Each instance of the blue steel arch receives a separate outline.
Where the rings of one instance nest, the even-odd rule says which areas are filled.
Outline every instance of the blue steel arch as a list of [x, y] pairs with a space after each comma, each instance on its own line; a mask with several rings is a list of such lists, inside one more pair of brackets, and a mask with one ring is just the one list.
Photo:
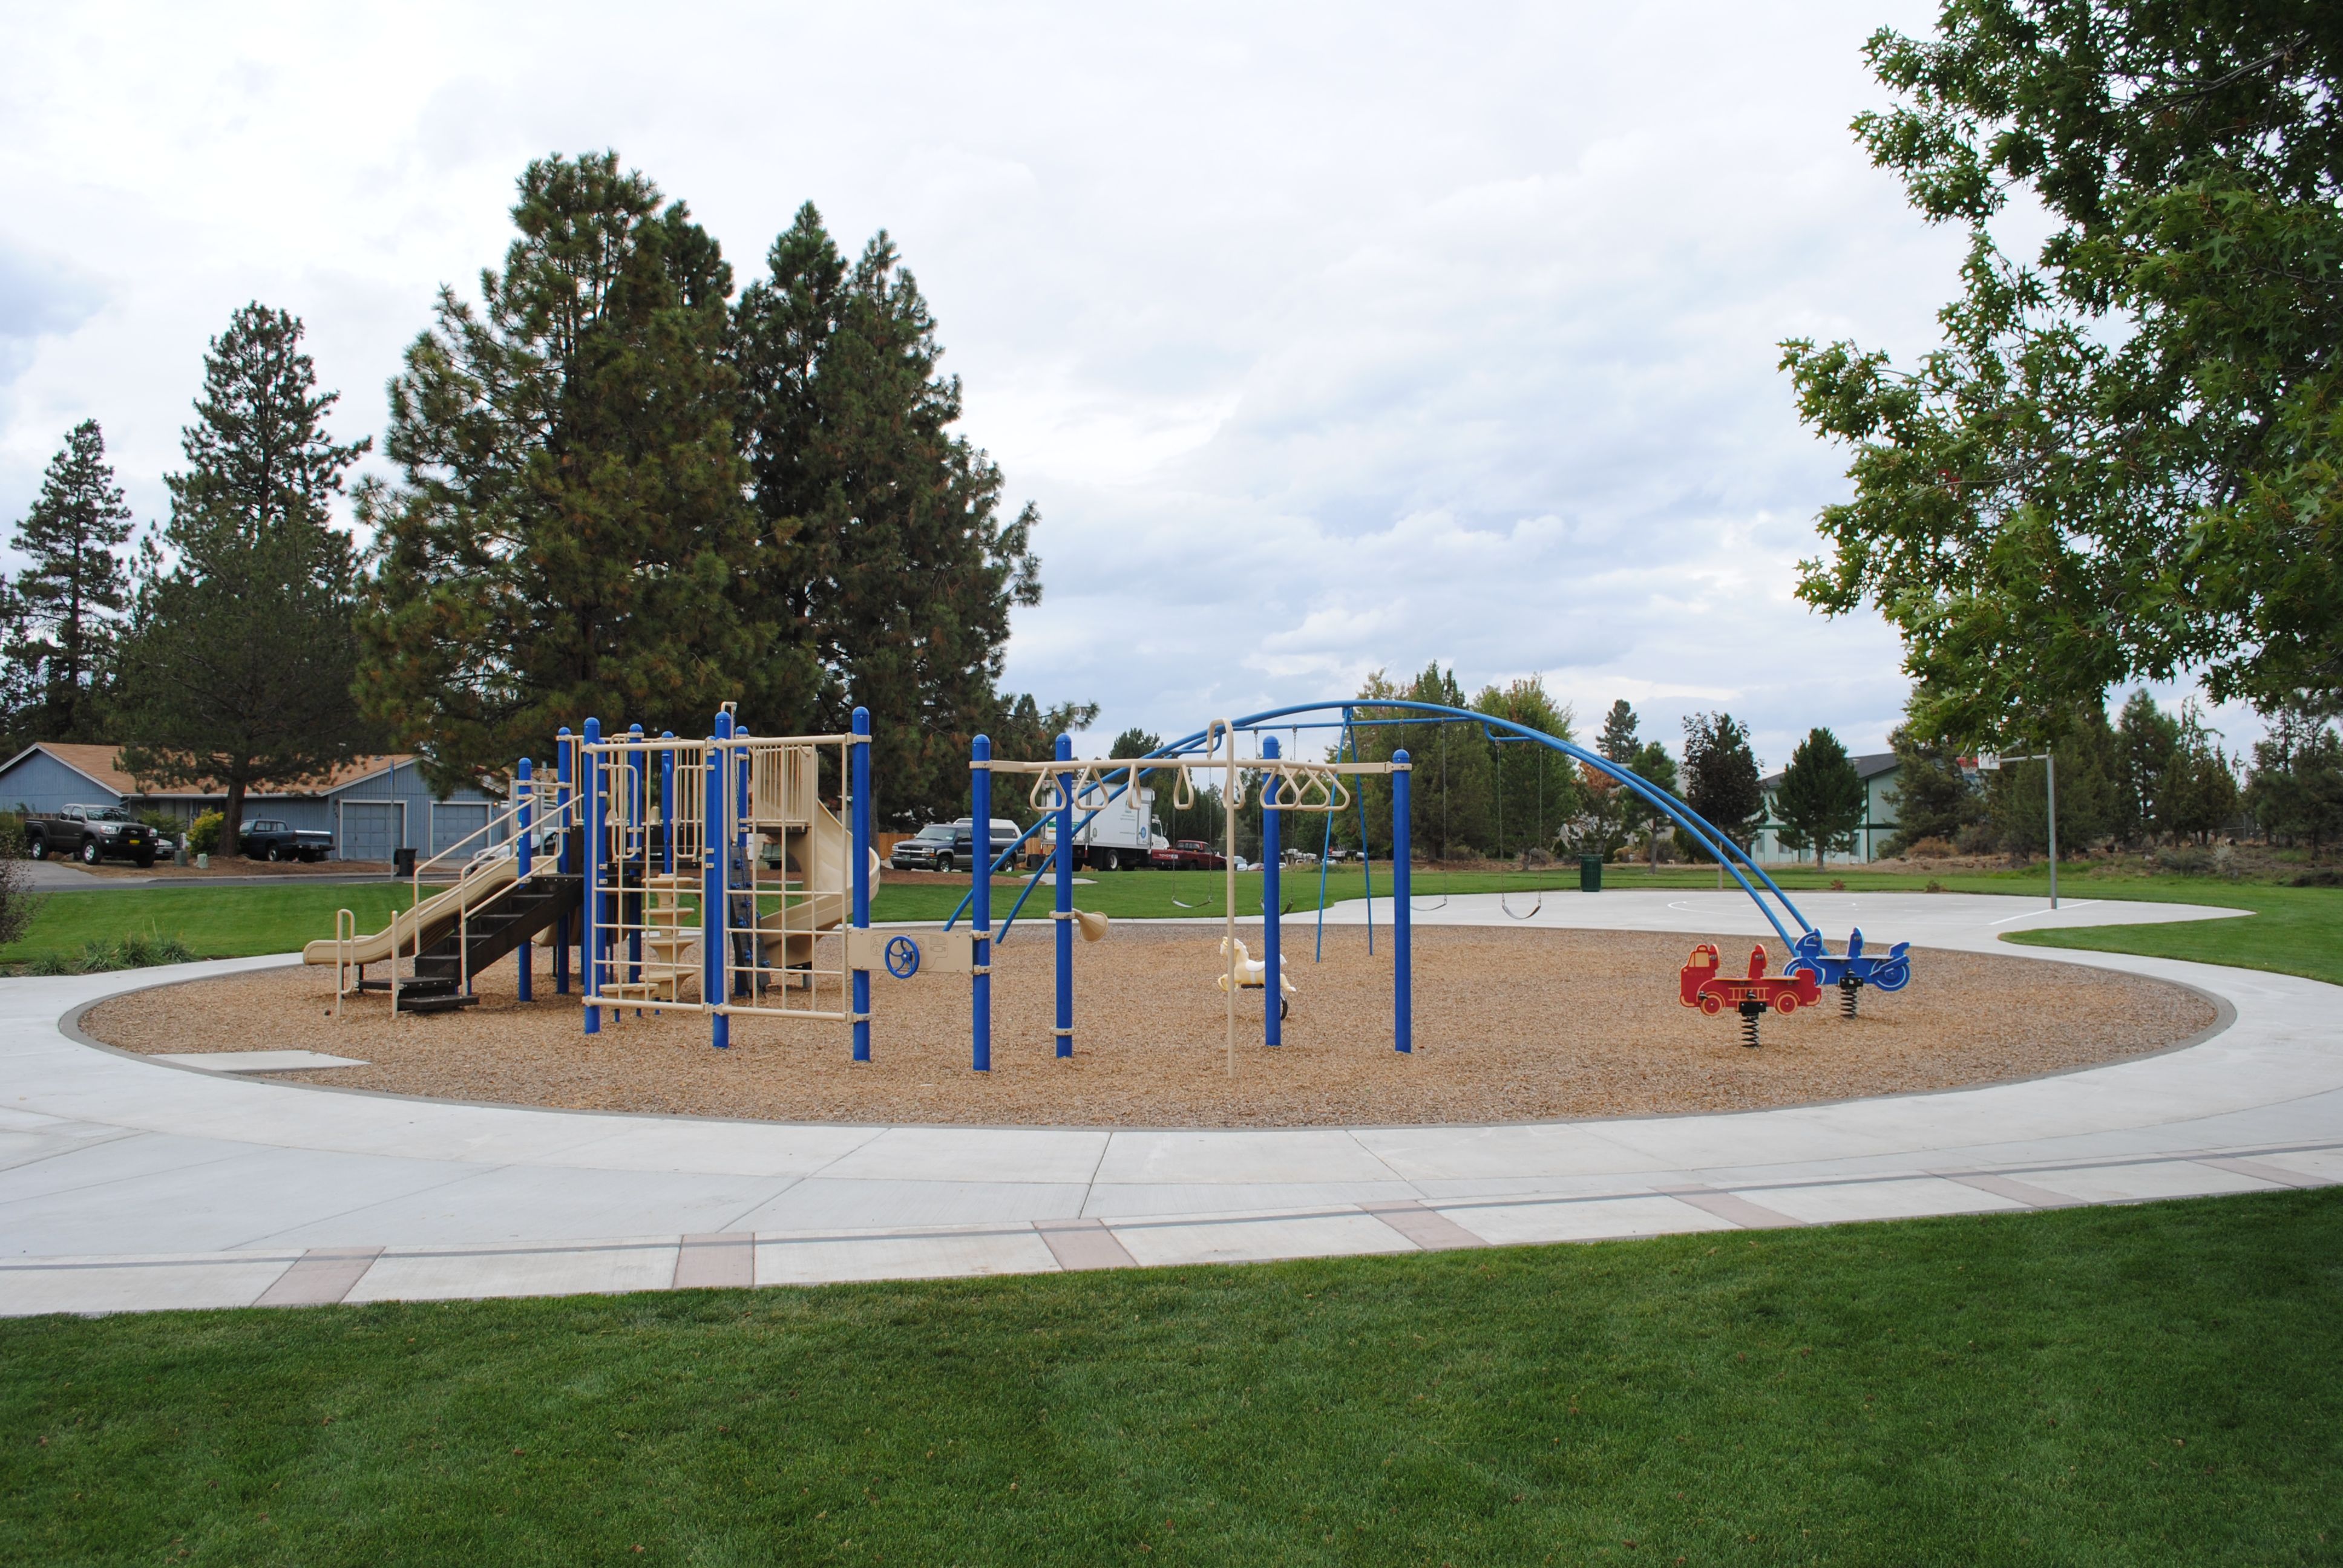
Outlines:
[[[1401, 699], [1354, 699], [1290, 705], [1228, 721], [1234, 734], [1307, 728], [1339, 728], [1354, 733], [1358, 728], [1405, 723], [1404, 719], [1358, 719], [1357, 712], [1398, 710], [1434, 716], [1439, 723], [1477, 723], [1494, 740], [1503, 729], [1514, 739], [1540, 744], [1611, 778], [1679, 825], [1736, 880], [1788, 949], [1798, 943], [1780, 917], [1785, 913], [1802, 934], [1820, 935], [1786, 894], [1745, 852], [1679, 798], [1604, 757], [1562, 739], [1510, 719], [1465, 709]], [[1211, 729], [1193, 732], [1101, 776], [1102, 784], [1122, 771], [1125, 779], [1077, 824], [1077, 832], [1131, 786], [1131, 766], [1178, 761], [1199, 751]], [[1018, 836], [989, 869], [995, 872], [1011, 867], [1022, 846], [1050, 819], [1044, 816]], [[1003, 938], [1046, 869], [1034, 872], [998, 933]], [[1297, 715], [1341, 712], [1341, 724], [1295, 724]], [[946, 924], [949, 930], [970, 907], [965, 896]]]

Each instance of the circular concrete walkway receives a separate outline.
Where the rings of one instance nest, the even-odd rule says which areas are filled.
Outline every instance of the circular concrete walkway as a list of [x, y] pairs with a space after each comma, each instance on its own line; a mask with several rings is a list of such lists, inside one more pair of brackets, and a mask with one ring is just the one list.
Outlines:
[[[2015, 929], [2224, 918], [2238, 912], [2184, 906], [1943, 895], [1821, 895], [1799, 902], [1835, 944], [1855, 924], [1871, 939], [2102, 966], [2193, 984], [2223, 1002], [2223, 1023], [2183, 1049], [2076, 1073], [1956, 1091], [1729, 1114], [1514, 1125], [1227, 1131], [803, 1125], [561, 1111], [430, 1101], [241, 1079], [116, 1052], [75, 1038], [65, 1021], [89, 1001], [139, 986], [291, 961], [277, 957], [91, 977], [0, 980], [0, 1313], [477, 1296], [967, 1274], [1386, 1251], [1787, 1225], [2307, 1186], [2343, 1180], [2343, 990], [2293, 977], [2149, 959], [1999, 945]], [[1548, 894], [1534, 922], [1510, 920], [1487, 895], [1419, 909], [1418, 922], [1582, 927], [1733, 937], [1765, 930], [1739, 892]], [[1353, 923], [1368, 912], [1354, 903], [1328, 915]]]

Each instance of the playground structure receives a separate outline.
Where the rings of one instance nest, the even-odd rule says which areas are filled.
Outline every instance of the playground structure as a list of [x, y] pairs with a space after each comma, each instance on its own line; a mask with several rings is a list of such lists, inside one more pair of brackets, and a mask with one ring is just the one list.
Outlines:
[[[990, 1070], [992, 955], [1044, 877], [1054, 879], [1055, 1055], [1074, 1053], [1073, 940], [1102, 937], [1106, 917], [1073, 908], [1073, 879], [1084, 828], [1155, 773], [1172, 772], [1176, 804], [1192, 806], [1194, 774], [1218, 775], [1224, 818], [1222, 970], [1226, 1063], [1233, 1070], [1240, 992], [1263, 992], [1262, 1044], [1278, 1048], [1292, 985], [1283, 970], [1282, 849], [1287, 816], [1320, 817], [1318, 939], [1322, 953], [1332, 818], [1356, 808], [1367, 846], [1366, 799], [1353, 780], [1387, 776], [1391, 785], [1390, 930], [1393, 1050], [1413, 1053], [1412, 759], [1404, 749], [1380, 761], [1361, 759], [1360, 732], [1384, 726], [1473, 725], [1492, 743], [1540, 745], [1606, 776], [1671, 819], [1734, 877], [1795, 958], [1779, 980], [1809, 1006], [1819, 983], [1840, 984], [1846, 1015], [1862, 983], [1896, 990], [1911, 978], [1906, 944], [1876, 959], [1855, 938], [1837, 957], [1782, 889], [1735, 844], [1671, 793], [1565, 739], [1476, 710], [1395, 699], [1304, 704], [1211, 723], [1137, 759], [1077, 760], [1062, 735], [1050, 761], [995, 759], [983, 735], [970, 744], [971, 820], [991, 820], [995, 774], [1027, 777], [1035, 821], [978, 870], [942, 932], [880, 933], [869, 922], [880, 860], [871, 846], [869, 713], [856, 709], [849, 734], [758, 737], [737, 726], [729, 705], [704, 739], [647, 736], [639, 725], [606, 739], [597, 719], [557, 735], [552, 779], [520, 759], [506, 811], [413, 871], [413, 903], [380, 932], [360, 937], [344, 916], [332, 940], [309, 943], [307, 962], [336, 965], [337, 1002], [353, 989], [388, 991], [394, 1012], [447, 1011], [471, 1004], [472, 975], [518, 950], [521, 1000], [529, 1001], [535, 941], [550, 939], [556, 994], [569, 994], [573, 950], [587, 1035], [633, 1009], [709, 1012], [711, 1045], [728, 1047], [732, 1015], [763, 1015], [844, 1024], [852, 1061], [870, 1060], [871, 970], [970, 976], [970, 1068]], [[1237, 940], [1237, 821], [1255, 789], [1262, 812], [1262, 957], [1254, 960]], [[994, 930], [992, 875], [1013, 869], [1045, 826], [1054, 845]], [[1308, 732], [1339, 732], [1322, 761], [1287, 754], [1279, 742]], [[1365, 857], [1369, 953], [1375, 943], [1373, 860]], [[427, 899], [426, 875], [455, 878]], [[1745, 1043], [1755, 1044], [1754, 1016], [1744, 1010]], [[822, 802], [825, 768], [838, 810]]]

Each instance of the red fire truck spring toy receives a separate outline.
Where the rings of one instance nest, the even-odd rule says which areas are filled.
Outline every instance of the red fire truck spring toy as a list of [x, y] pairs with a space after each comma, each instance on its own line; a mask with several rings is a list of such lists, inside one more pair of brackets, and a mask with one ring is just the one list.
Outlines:
[[1696, 945], [1680, 975], [1680, 1002], [1714, 1016], [1733, 1006], [1741, 1019], [1741, 1044], [1751, 1049], [1759, 1046], [1758, 1021], [1768, 1007], [1787, 1017], [1800, 1006], [1812, 1006], [1819, 1000], [1820, 988], [1813, 972], [1801, 969], [1781, 977], [1767, 977], [1767, 954], [1762, 943], [1752, 950], [1746, 979], [1724, 976], [1718, 950], [1713, 943]]

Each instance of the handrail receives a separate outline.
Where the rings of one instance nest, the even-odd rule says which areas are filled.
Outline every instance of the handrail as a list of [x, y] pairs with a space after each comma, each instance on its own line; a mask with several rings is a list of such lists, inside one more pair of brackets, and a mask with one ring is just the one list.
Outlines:
[[[422, 873], [458, 856], [476, 839], [486, 839], [480, 849], [492, 848], [498, 840], [493, 835], [498, 828], [515, 826], [523, 808], [517, 797], [502, 811], [429, 859], [418, 861], [410, 874], [410, 903], [405, 910], [393, 910], [390, 948], [392, 1010], [396, 1015], [401, 989], [397, 962], [402, 947], [401, 924], [411, 927], [404, 940], [418, 946], [409, 956], [410, 961], [419, 959], [420, 918]], [[546, 811], [556, 832], [568, 831], [556, 780], [531, 780], [534, 811]], [[478, 860], [479, 849], [466, 853], [453, 880], [438, 888], [436, 896], [460, 890], [478, 874], [484, 874], [495, 862]], [[458, 912], [459, 986], [468, 986], [468, 901], [460, 901]], [[543, 873], [533, 866], [527, 879], [516, 875], [516, 880], [531, 879]], [[574, 815], [579, 799], [574, 793], [568, 810]], [[547, 818], [540, 818], [531, 826], [543, 829]], [[554, 798], [549, 809], [544, 803], [548, 793]]]

